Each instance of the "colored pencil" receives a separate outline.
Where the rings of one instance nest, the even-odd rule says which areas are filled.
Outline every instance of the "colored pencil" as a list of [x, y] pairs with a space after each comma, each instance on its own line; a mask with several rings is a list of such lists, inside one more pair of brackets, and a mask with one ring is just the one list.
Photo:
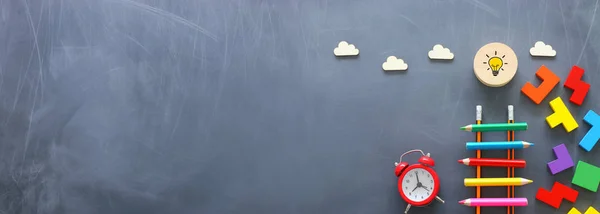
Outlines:
[[527, 206], [528, 202], [527, 198], [470, 198], [458, 202], [461, 204], [467, 206], [476, 206], [493, 207], [514, 206]]
[[[512, 105], [508, 105], [507, 109], [508, 111], [508, 123], [513, 125], [514, 121], [514, 108]], [[514, 190], [515, 190], [514, 186], [508, 186], [507, 189], [507, 197], [512, 198], [514, 198]], [[514, 141], [514, 135], [515, 131], [510, 130], [508, 131], [507, 132], [507, 140], [510, 141]], [[509, 149], [511, 150], [507, 150], [507, 159], [514, 160], [514, 154], [515, 150], [513, 149]], [[514, 177], [514, 167], [508, 167], [507, 170], [507, 177]], [[507, 214], [514, 214], [514, 206], [510, 206], [508, 207], [507, 208]]]
[[518, 131], [527, 130], [528, 126], [529, 125], [525, 122], [521, 122], [517, 123], [502, 123], [480, 124], [472, 124], [464, 126], [459, 129], [472, 132], [483, 132], [504, 131]]
[[466, 158], [464, 159], [458, 160], [458, 162], [467, 166], [476, 166], [497, 167], [508, 167], [525, 168], [526, 166], [526, 161], [524, 160], [511, 160], [492, 158]]
[[517, 177], [515, 178], [465, 178], [464, 180], [464, 184], [466, 187], [479, 186], [521, 186], [532, 183], [533, 181], [528, 179]]
[[[482, 106], [477, 104], [476, 109], [476, 124], [481, 124], [482, 122]], [[482, 132], [476, 132], [476, 141], [478, 142], [482, 142]], [[476, 174], [477, 178], [481, 178], [481, 166], [477, 166], [476, 169]], [[481, 197], [481, 187], [477, 186], [476, 189], [476, 197], [479, 198]], [[476, 152], [476, 156], [477, 158], [481, 158], [481, 150], [477, 150]], [[480, 214], [481, 212], [481, 207], [477, 206], [476, 209], [476, 214]]]
[[466, 149], [469, 150], [494, 150], [515, 149], [521, 149], [528, 148], [535, 145], [531, 143], [523, 141], [499, 141], [497, 142], [467, 142], [466, 145]]

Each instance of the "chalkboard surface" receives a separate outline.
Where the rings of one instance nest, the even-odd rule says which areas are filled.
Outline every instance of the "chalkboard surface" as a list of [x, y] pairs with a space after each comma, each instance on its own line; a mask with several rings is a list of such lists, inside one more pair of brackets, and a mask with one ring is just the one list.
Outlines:
[[[534, 183], [517, 188], [516, 196], [529, 198], [529, 206], [516, 208], [516, 213], [565, 213], [574, 206], [583, 211], [591, 205], [600, 208], [599, 194], [575, 187], [581, 193], [576, 203], [564, 202], [558, 211], [534, 199], [539, 187], [550, 189], [555, 180], [570, 185], [573, 168], [552, 177], [545, 163], [555, 159], [551, 148], [564, 142], [574, 159], [600, 165], [600, 148], [586, 152], [576, 145], [590, 127], [582, 119], [587, 110], [600, 110], [599, 81], [600, 15], [596, 17], [599, 1], [519, 1], [444, 0], [426, 1], [374, 0], [13, 0], [0, 3], [0, 213], [99, 214], [167, 213], [196, 214], [246, 213], [349, 214], [403, 213], [406, 204], [398, 194], [393, 164], [405, 150], [420, 149], [430, 153], [437, 163], [435, 169], [441, 177], [441, 196], [447, 203], [412, 209], [409, 213], [474, 213], [474, 209], [457, 204], [459, 200], [475, 196], [475, 188], [462, 186], [462, 178], [475, 176], [475, 168], [458, 164], [456, 160], [476, 155], [465, 149], [464, 142], [475, 140], [475, 135], [458, 129], [475, 121], [475, 105], [483, 105], [483, 123], [507, 121], [507, 105], [514, 105], [516, 121], [527, 122], [530, 129], [516, 133], [516, 139], [535, 143], [535, 147], [517, 152], [517, 157], [528, 161], [527, 169], [516, 169], [516, 176], [532, 179]], [[514, 49], [519, 61], [518, 71], [512, 82], [501, 88], [489, 88], [479, 82], [473, 73], [473, 58], [478, 49], [489, 42], [502, 42]], [[519, 92], [527, 80], [539, 84], [534, 73], [543, 64], [560, 76], [562, 81], [539, 106]], [[552, 111], [547, 103], [560, 95], [581, 126], [569, 134], [561, 126], [551, 130], [544, 120]], [[573, 65], [586, 69], [584, 79], [592, 86], [582, 107], [568, 102], [572, 91], [561, 86]], [[537, 40], [547, 42], [558, 52], [554, 59], [532, 58], [528, 51]], [[450, 62], [431, 61], [426, 55], [436, 43], [450, 49], [456, 57]], [[358, 57], [342, 58], [333, 56], [333, 50], [342, 39], [361, 49]], [[397, 56], [410, 65], [406, 72], [383, 72], [382, 64], [388, 56]], [[506, 197], [506, 187], [483, 187], [484, 197]], [[506, 169], [483, 169], [484, 177], [506, 176]], [[486, 133], [483, 140], [506, 140], [506, 133]], [[506, 213], [505, 208], [483, 208], [483, 214]], [[483, 152], [485, 157], [506, 157], [506, 151]], [[419, 156], [408, 156], [407, 161], [414, 163]]]

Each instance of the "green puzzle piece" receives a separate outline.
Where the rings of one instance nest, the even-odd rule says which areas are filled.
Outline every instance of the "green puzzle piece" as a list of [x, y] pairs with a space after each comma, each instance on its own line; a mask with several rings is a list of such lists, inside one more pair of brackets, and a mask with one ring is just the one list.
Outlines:
[[587, 163], [583, 161], [579, 161], [577, 165], [575, 170], [575, 174], [572, 179], [572, 184], [582, 187], [593, 192], [597, 192], [600, 181], [600, 168], [591, 164]]

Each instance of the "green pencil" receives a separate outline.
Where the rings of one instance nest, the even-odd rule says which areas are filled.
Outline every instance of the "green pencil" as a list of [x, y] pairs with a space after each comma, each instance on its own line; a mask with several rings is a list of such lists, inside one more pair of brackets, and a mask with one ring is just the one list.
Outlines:
[[461, 127], [461, 130], [463, 130], [471, 132], [482, 132], [503, 131], [516, 131], [527, 130], [528, 126], [526, 122], [519, 122], [517, 123], [504, 123], [482, 124], [472, 124], [465, 126]]

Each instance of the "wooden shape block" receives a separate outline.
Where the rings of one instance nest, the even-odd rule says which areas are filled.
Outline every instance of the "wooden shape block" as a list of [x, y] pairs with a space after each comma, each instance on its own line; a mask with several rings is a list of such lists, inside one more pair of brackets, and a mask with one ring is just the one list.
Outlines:
[[584, 121], [590, 125], [592, 125], [590, 129], [581, 140], [579, 144], [579, 146], [588, 152], [591, 151], [600, 138], [600, 116], [593, 111], [594, 110], [589, 110], [584, 117]]
[[334, 55], [337, 56], [357, 56], [359, 53], [359, 49], [356, 48], [355, 45], [349, 43], [345, 41], [340, 41], [342, 42], [339, 42], [337, 47], [334, 50]]
[[518, 60], [516, 55], [510, 47], [502, 43], [489, 43], [480, 48], [474, 57], [473, 66], [474, 72], [479, 81], [490, 87], [502, 87], [510, 82], [516, 74], [518, 66]]
[[564, 143], [559, 145], [553, 148], [554, 153], [557, 158], [547, 164], [552, 174], [554, 175], [558, 173], [574, 166], [574, 163]]
[[551, 45], [548, 45], [546, 44], [542, 41], [537, 41], [534, 45], [534, 47], [530, 48], [530, 53], [532, 56], [545, 57], [552, 57], [556, 56], [556, 51], [554, 50], [553, 49]]
[[[600, 212], [599, 212], [594, 208], [590, 206], [586, 211], [584, 214], [600, 214]], [[574, 207], [566, 214], [581, 214], [581, 212], [579, 211]]]
[[549, 103], [554, 112], [554, 113], [547, 117], [546, 116], [546, 120], [550, 127], [553, 128], [560, 124], [562, 124], [566, 131], [570, 132], [575, 129], [578, 128], [578, 124], [571, 114], [570, 112], [560, 97], [557, 97]]
[[581, 214], [581, 212], [574, 207], [572, 208], [571, 209], [567, 214]]
[[600, 168], [594, 165], [587, 163], [583, 161], [579, 161], [575, 170], [575, 173], [572, 179], [572, 184], [574, 184], [581, 187], [593, 192], [597, 192], [600, 181]]
[[403, 59], [400, 59], [394, 56], [389, 56], [386, 60], [382, 65], [383, 70], [386, 71], [402, 71], [407, 70], [408, 66], [407, 63], [405, 63]]
[[600, 214], [600, 212], [598, 211], [594, 208], [590, 206], [586, 211], [584, 214]]
[[584, 69], [581, 68], [577, 66], [573, 66], [565, 82], [564, 86], [568, 88], [573, 90], [573, 93], [570, 98], [570, 102], [580, 105], [582, 104], [590, 88], [590, 84], [587, 83], [580, 79], [583, 77], [584, 73]]
[[560, 78], [556, 75], [549, 69], [546, 66], [542, 65], [536, 73], [537, 77], [542, 80], [541, 84], [536, 88], [532, 83], [528, 82], [522, 87], [521, 92], [531, 99], [535, 104], [540, 104], [543, 100], [560, 81]]
[[578, 191], [575, 190], [558, 182], [555, 182], [550, 192], [542, 188], [539, 188], [535, 198], [557, 209], [559, 208], [563, 199], [575, 203], [578, 196]]
[[434, 45], [433, 49], [428, 52], [428, 56], [430, 59], [447, 60], [451, 60], [454, 58], [454, 54], [447, 48], [443, 47], [443, 45], [439, 44], [435, 44], [437, 45]]

